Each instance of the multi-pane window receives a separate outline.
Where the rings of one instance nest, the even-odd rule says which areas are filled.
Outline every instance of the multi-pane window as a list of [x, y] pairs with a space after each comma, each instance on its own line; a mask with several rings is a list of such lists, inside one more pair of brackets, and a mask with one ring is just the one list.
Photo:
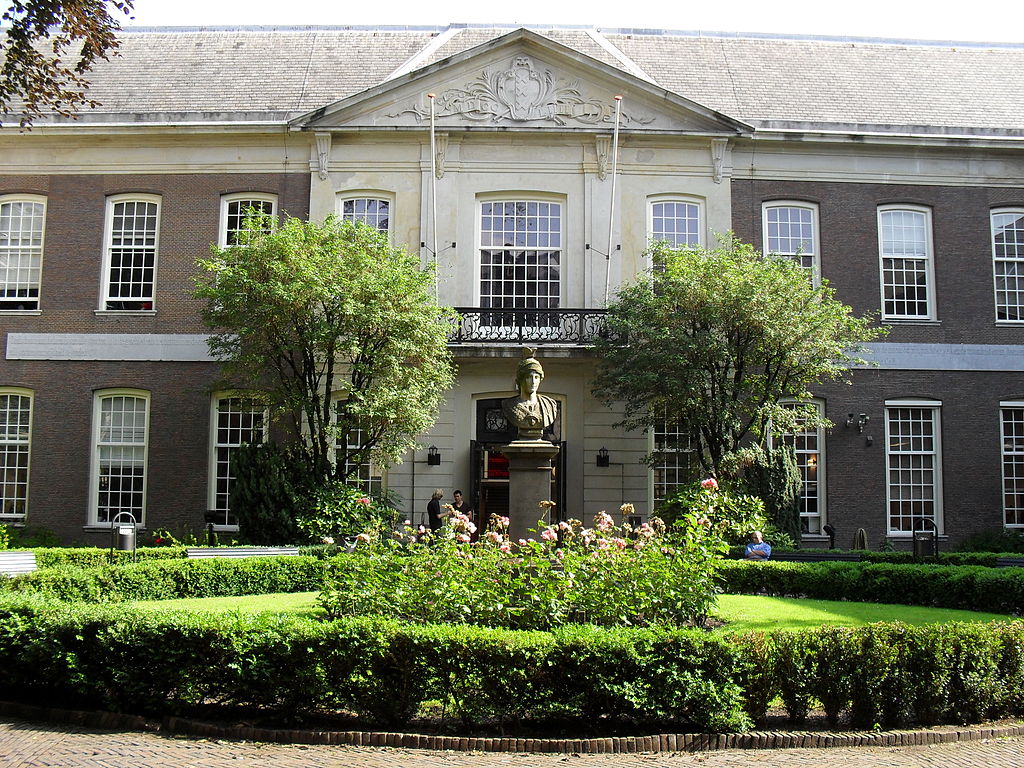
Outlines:
[[1003, 492], [1004, 524], [1008, 527], [1024, 527], [1024, 402], [1002, 402], [1001, 407], [1001, 429]]
[[934, 318], [933, 276], [930, 214], [926, 209], [879, 208], [879, 241], [881, 270], [883, 319], [930, 319]]
[[[346, 461], [344, 467], [347, 478], [345, 483], [361, 489], [368, 494], [380, 495], [384, 487], [383, 478], [380, 468], [367, 459], [359, 464]], [[367, 438], [365, 431], [362, 426], [357, 426], [343, 435], [338, 435], [336, 439], [336, 448], [348, 455], [349, 451], [356, 450], [363, 446]], [[337, 410], [334, 417], [337, 418]]]
[[268, 195], [256, 195], [252, 193], [245, 194], [226, 196], [222, 198], [219, 242], [222, 247], [226, 247], [237, 244], [238, 236], [248, 217], [263, 215], [274, 217], [276, 205], [276, 198]]
[[105, 294], [102, 307], [107, 310], [153, 310], [158, 240], [159, 200], [154, 196], [113, 197], [108, 201], [105, 264]]
[[997, 321], [1024, 321], [1024, 210], [998, 210], [992, 212], [991, 217], [996, 314]]
[[344, 199], [340, 201], [340, 215], [343, 221], [362, 222], [383, 232], [389, 232], [391, 227], [390, 215], [391, 209], [391, 202], [386, 199], [363, 197]]
[[655, 509], [683, 487], [695, 481], [698, 473], [697, 461], [690, 437], [679, 422], [668, 420], [660, 420], [653, 427], [654, 463], [652, 467], [653, 477], [653, 505]]
[[788, 256], [809, 272], [817, 279], [819, 272], [819, 256], [817, 244], [817, 208], [810, 204], [776, 201], [764, 204], [763, 211], [764, 253]]
[[[820, 534], [826, 521], [825, 512], [824, 449], [825, 445], [823, 431], [819, 426], [781, 435], [782, 442], [794, 448], [798, 468], [800, 472], [802, 485], [799, 503], [801, 526], [801, 532], [805, 534]], [[813, 402], [811, 406], [821, 413], [821, 403]], [[796, 409], [797, 403], [783, 403], [784, 407]], [[803, 426], [801, 419], [797, 426]]]
[[[527, 201], [495, 201], [481, 203], [480, 236], [480, 304], [481, 308], [542, 310], [557, 309], [560, 305], [561, 291], [560, 268], [562, 240], [562, 204], [555, 202]], [[558, 325], [555, 316], [540, 312], [524, 314], [513, 319], [510, 315], [495, 314], [485, 323], [489, 325], [518, 324], [540, 326]]]
[[31, 393], [24, 390], [0, 389], [0, 521], [15, 522], [23, 520], [27, 515], [32, 402]]
[[651, 223], [650, 230], [652, 241], [664, 241], [675, 247], [696, 246], [701, 244], [701, 209], [697, 203], [678, 200], [657, 200], [650, 204]]
[[933, 402], [889, 401], [886, 405], [886, 417], [889, 529], [892, 534], [908, 534], [918, 530], [933, 530], [933, 524], [941, 530], [941, 458], [939, 434], [939, 405]]
[[45, 199], [38, 197], [0, 197], [0, 310], [34, 310], [39, 308], [39, 300], [45, 216]]
[[240, 446], [258, 444], [265, 442], [268, 417], [267, 408], [250, 398], [235, 396], [226, 396], [214, 399], [211, 468], [211, 505], [206, 521], [219, 526], [237, 526], [237, 520], [230, 510], [231, 487], [234, 479], [232, 472], [232, 459]]
[[[121, 513], [131, 513], [137, 522], [143, 522], [145, 506], [149, 398], [144, 392], [110, 392], [97, 394], [94, 416], [94, 490], [92, 502], [93, 522], [100, 524], [112, 522]], [[127, 521], [128, 517], [121, 517], [118, 522]]]

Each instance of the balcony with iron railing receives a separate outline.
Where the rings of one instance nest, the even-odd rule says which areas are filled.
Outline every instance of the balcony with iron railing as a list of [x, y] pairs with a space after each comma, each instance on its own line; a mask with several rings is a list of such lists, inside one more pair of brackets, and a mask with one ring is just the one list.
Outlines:
[[606, 309], [544, 309], [455, 307], [462, 319], [453, 330], [448, 342], [452, 345], [543, 345], [550, 344], [585, 347], [591, 345], [606, 333], [605, 319]]

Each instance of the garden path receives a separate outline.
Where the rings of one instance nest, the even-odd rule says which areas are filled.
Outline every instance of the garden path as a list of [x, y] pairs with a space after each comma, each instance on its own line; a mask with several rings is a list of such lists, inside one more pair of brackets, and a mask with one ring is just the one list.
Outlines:
[[0, 767], [7, 768], [243, 768], [395, 768], [616, 768], [749, 768], [753, 760], [777, 768], [805, 768], [841, 765], [847, 768], [1021, 768], [1024, 764], [1024, 737], [902, 748], [797, 749], [752, 753], [748, 749], [688, 754], [559, 755], [439, 752], [368, 747], [280, 745], [170, 737], [155, 734], [103, 730], [65, 725], [31, 723], [4, 717], [0, 722]]

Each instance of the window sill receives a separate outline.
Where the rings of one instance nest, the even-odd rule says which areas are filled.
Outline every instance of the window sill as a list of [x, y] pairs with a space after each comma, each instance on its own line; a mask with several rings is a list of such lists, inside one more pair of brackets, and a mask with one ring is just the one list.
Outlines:
[[[912, 541], [914, 534], [902, 532], [891, 532], [886, 535], [888, 540], [895, 541]], [[948, 535], [941, 533], [937, 537], [939, 541], [944, 541], [948, 540]], [[920, 531], [923, 532], [931, 532], [929, 531]]]
[[42, 311], [38, 309], [32, 310], [16, 310], [0, 309], [0, 316], [38, 316], [42, 314]]
[[158, 310], [98, 310], [94, 310], [94, 315], [99, 317], [122, 316], [156, 316]]
[[933, 319], [899, 318], [883, 318], [879, 321], [883, 324], [939, 326], [943, 323], [939, 320]]
[[[106, 523], [92, 523], [82, 526], [83, 531], [103, 531], [110, 532], [115, 527], [114, 524]], [[136, 531], [139, 533], [143, 532], [147, 530], [145, 526], [141, 524], [136, 526]], [[117, 527], [124, 525], [131, 525], [128, 523], [117, 523]]]

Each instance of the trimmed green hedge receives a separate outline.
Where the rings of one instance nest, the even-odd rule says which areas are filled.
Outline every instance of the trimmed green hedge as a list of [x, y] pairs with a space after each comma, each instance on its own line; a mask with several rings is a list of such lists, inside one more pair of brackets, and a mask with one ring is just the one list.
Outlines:
[[975, 566], [904, 565], [879, 563], [829, 562], [816, 563], [724, 561], [720, 570], [724, 592], [801, 597], [828, 600], [842, 600], [926, 606], [1015, 614], [1024, 613], [1024, 568], [990, 568]]
[[0, 596], [0, 698], [161, 715], [203, 713], [216, 704], [244, 705], [287, 717], [344, 709], [374, 726], [405, 727], [424, 702], [437, 701], [467, 722], [568, 716], [600, 729], [617, 720], [675, 723], [702, 730], [740, 730], [762, 716], [769, 702], [780, 696], [796, 722], [820, 702], [834, 721], [846, 716], [857, 726], [975, 721], [1024, 713], [1024, 622], [996, 625], [957, 624], [913, 627], [898, 624], [731, 637], [692, 630], [565, 628], [550, 632], [521, 632], [465, 626], [407, 625], [376, 619], [349, 619], [327, 622], [292, 616], [137, 612], [126, 606], [62, 605], [33, 595]]
[[110, 548], [84, 547], [72, 547], [60, 548], [56, 547], [36, 548], [30, 550], [35, 553], [38, 568], [46, 568], [67, 566], [74, 567], [98, 567], [108, 565], [112, 563], [127, 564], [138, 561], [173, 559], [181, 559], [186, 557], [186, 548], [182, 546], [138, 548], [135, 559], [132, 552], [115, 550], [111, 553]]
[[[956, 566], [971, 565], [997, 568], [997, 559], [1004, 557], [1021, 557], [1020, 553], [980, 552], [940, 552], [937, 557], [929, 557], [922, 561], [915, 558], [912, 552], [906, 551], [844, 550], [821, 550], [825, 553], [829, 551], [858, 554], [863, 562], [901, 564], [926, 564]], [[728, 555], [729, 559], [743, 559], [746, 551], [742, 545], [730, 548]], [[814, 552], [814, 549], [795, 550], [779, 548], [773, 551], [780, 553], [796, 551], [805, 552]]]
[[107, 565], [89, 568], [63, 567], [41, 569], [0, 583], [0, 587], [19, 592], [28, 592], [67, 601], [114, 602], [125, 600], [150, 600], [309, 591], [319, 590], [324, 586], [329, 561], [312, 557], [289, 556], [283, 557], [218, 558], [202, 559], [159, 559], [124, 565]]

